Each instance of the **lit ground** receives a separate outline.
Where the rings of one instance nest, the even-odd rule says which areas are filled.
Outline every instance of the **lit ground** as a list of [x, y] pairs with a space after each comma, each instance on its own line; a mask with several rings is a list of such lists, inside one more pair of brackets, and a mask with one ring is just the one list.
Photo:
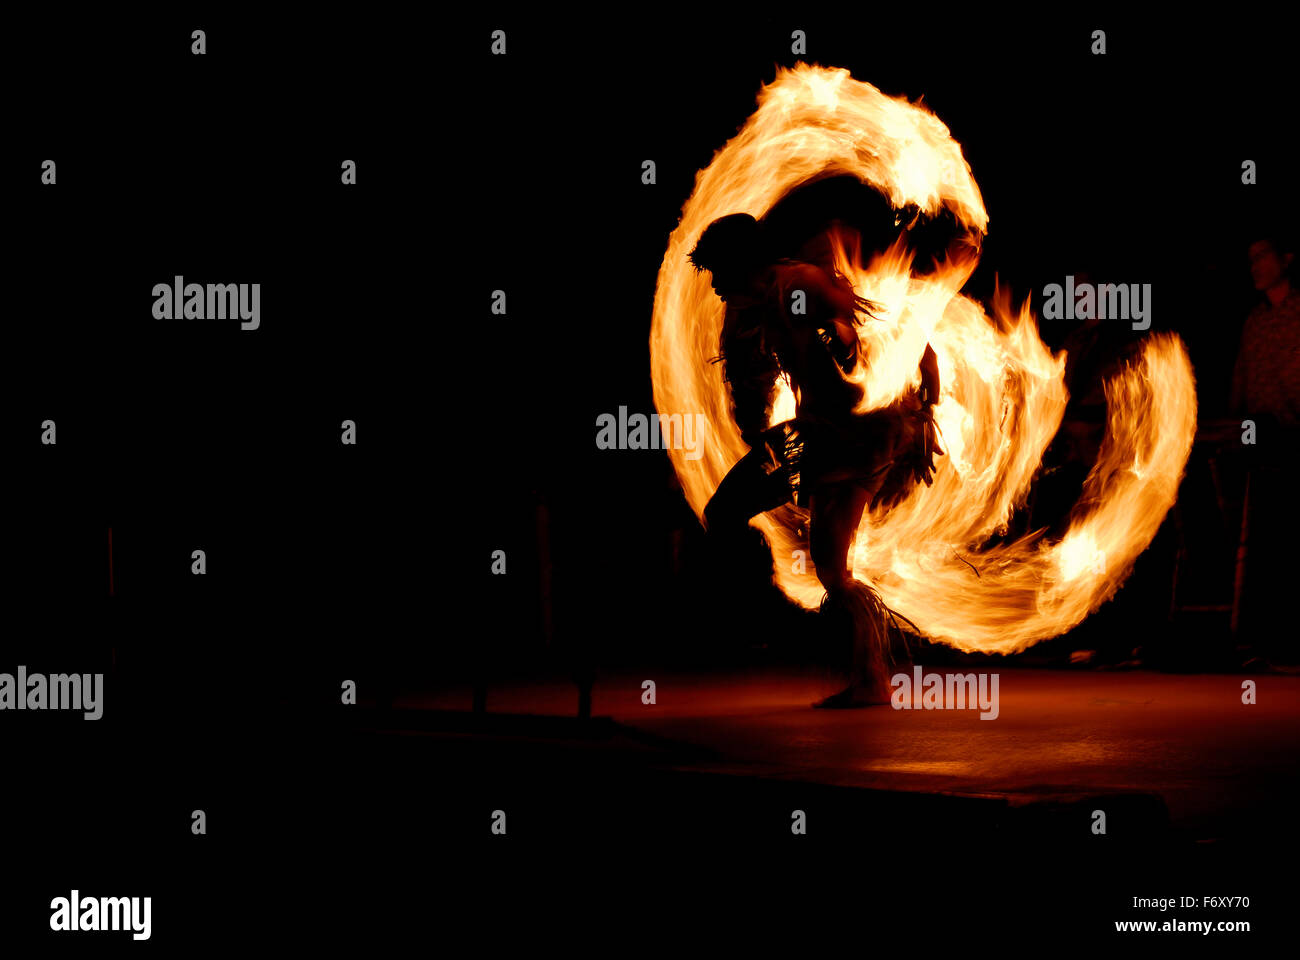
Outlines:
[[[1238, 835], [1291, 805], [1300, 755], [1300, 677], [1266, 675], [1172, 675], [1144, 672], [1013, 670], [1000, 670], [1000, 715], [983, 721], [977, 711], [868, 709], [847, 711], [812, 710], [808, 705], [832, 689], [821, 677], [795, 671], [765, 671], [726, 676], [599, 676], [593, 692], [593, 716], [606, 716], [634, 730], [706, 750], [706, 754], [668, 761], [674, 768], [893, 791], [1003, 798], [1011, 806], [1037, 801], [1072, 802], [1104, 795], [1142, 794], [1163, 800], [1171, 828], [1196, 840]], [[558, 681], [492, 685], [488, 700], [489, 713], [572, 716], [577, 704], [573, 683]], [[403, 698], [400, 707], [469, 711], [469, 690], [432, 697]], [[657, 704], [641, 704], [641, 682], [657, 681]], [[1257, 681], [1257, 705], [1242, 704], [1242, 682]]]

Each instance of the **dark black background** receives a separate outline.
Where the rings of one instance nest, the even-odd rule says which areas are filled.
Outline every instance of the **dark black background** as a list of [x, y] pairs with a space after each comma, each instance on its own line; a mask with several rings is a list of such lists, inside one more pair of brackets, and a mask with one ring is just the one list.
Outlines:
[[[698, 917], [743, 926], [774, 903], [802, 902], [800, 878], [850, 877], [846, 890], [900, 875], [899, 861], [823, 848], [805, 859], [735, 834], [689, 869], [604, 810], [602, 833], [504, 854], [466, 827], [489, 793], [480, 783], [440, 778], [437, 760], [332, 737], [341, 676], [383, 686], [457, 670], [489, 648], [499, 668], [529, 671], [541, 656], [533, 508], [547, 503], [555, 536], [555, 648], [560, 664], [633, 661], [692, 643], [650, 597], [668, 584], [667, 528], [698, 538], [664, 456], [595, 450], [595, 417], [620, 407], [650, 411], [648, 336], [656, 270], [695, 175], [752, 112], [757, 91], [790, 56], [789, 31], [807, 30], [810, 60], [843, 67], [890, 94], [923, 97], [962, 145], [990, 211], [989, 240], [968, 292], [986, 298], [996, 275], [1018, 300], [1079, 271], [1155, 286], [1153, 329], [1176, 330], [1189, 342], [1206, 410], [1225, 392], [1241, 319], [1251, 304], [1242, 226], [1261, 209], [1294, 209], [1294, 92], [1288, 35], [1269, 26], [1038, 14], [1011, 24], [978, 10], [952, 21], [913, 12], [895, 22], [867, 8], [729, 17], [653, 9], [583, 15], [481, 9], [473, 13], [311, 12], [284, 19], [213, 14], [39, 16], [6, 24], [9, 103], [3, 173], [7, 256], [3, 369], [9, 512], [3, 562], [6, 617], [0, 669], [110, 672], [103, 721], [15, 714], [4, 717], [2, 943], [48, 934], [49, 899], [71, 890], [154, 897], [155, 943], [251, 942], [260, 932], [325, 942], [346, 932], [383, 938], [408, 922], [435, 940], [458, 922], [487, 937], [495, 916], [527, 915], [538, 938], [570, 943], [605, 914], [650, 926]], [[244, 333], [236, 321], [153, 320], [151, 287], [180, 274], [189, 282], [261, 282], [262, 328]], [[1079, 861], [1070, 911], [1098, 916], [1116, 866]], [[491, 582], [486, 556], [501, 546], [524, 575]], [[210, 836], [191, 837], [189, 810], [207, 809]], [[834, 912], [815, 897], [812, 946]], [[115, 597], [107, 597], [107, 531], [113, 528]], [[489, 56], [490, 32], [508, 30], [509, 55]], [[1243, 158], [1257, 160], [1261, 186], [1240, 185]], [[1107, 56], [1088, 54], [1090, 30], [1107, 29]], [[57, 420], [58, 446], [41, 447], [39, 423]], [[40, 185], [41, 160], [58, 161], [58, 186]], [[491, 290], [509, 294], [508, 317], [490, 315]], [[342, 419], [358, 422], [357, 446], [338, 444]], [[207, 550], [208, 576], [190, 576], [193, 548]], [[339, 184], [342, 159], [358, 162], [358, 186]], [[193, 28], [207, 30], [207, 56], [189, 54]], [[641, 184], [642, 160], [656, 160], [658, 184]], [[1004, 904], [989, 903], [987, 917], [1010, 924]]]

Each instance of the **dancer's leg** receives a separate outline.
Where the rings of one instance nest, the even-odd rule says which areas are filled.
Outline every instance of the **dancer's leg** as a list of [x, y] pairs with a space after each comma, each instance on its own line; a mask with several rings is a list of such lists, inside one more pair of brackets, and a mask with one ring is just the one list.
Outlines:
[[855, 485], [842, 485], [815, 493], [810, 504], [810, 552], [819, 579], [828, 592], [822, 611], [839, 619], [843, 629], [851, 631], [851, 649], [847, 688], [816, 705], [827, 707], [863, 706], [889, 702], [888, 665], [888, 612], [880, 598], [868, 585], [852, 578], [850, 553], [858, 525], [871, 496], [871, 491]]

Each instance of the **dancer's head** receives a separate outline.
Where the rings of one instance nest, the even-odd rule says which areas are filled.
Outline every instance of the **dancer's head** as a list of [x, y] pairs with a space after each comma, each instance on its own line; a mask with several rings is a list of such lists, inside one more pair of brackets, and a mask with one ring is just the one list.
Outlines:
[[766, 264], [763, 233], [760, 223], [750, 214], [733, 214], [717, 219], [706, 228], [689, 257], [697, 270], [708, 269], [712, 275], [712, 284], [719, 297], [725, 301], [732, 296], [753, 293], [758, 275]]

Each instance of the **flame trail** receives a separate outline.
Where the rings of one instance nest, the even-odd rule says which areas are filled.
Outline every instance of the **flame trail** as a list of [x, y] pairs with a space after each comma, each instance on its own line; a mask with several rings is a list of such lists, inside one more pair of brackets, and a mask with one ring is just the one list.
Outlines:
[[[760, 218], [793, 187], [818, 176], [847, 173], [880, 190], [897, 209], [912, 204], [928, 215], [947, 208], [966, 231], [966, 247], [925, 277], [916, 275], [902, 241], [864, 265], [843, 235], [834, 237], [835, 264], [861, 295], [886, 305], [882, 320], [859, 327], [867, 363], [859, 368], [864, 410], [886, 405], [917, 382], [917, 367], [928, 340], [938, 355], [943, 392], [934, 410], [945, 450], [932, 487], [919, 486], [894, 510], [864, 514], [853, 548], [853, 572], [928, 636], [965, 651], [1013, 653], [1072, 628], [1115, 593], [1173, 505], [1195, 432], [1196, 408], [1192, 369], [1182, 342], [1172, 334], [1148, 337], [1138, 358], [1107, 384], [1107, 434], [1064, 538], [1053, 543], [1038, 533], [981, 551], [1021, 504], [1065, 411], [1064, 354], [1054, 357], [1038, 336], [1036, 319], [1026, 304], [1016, 312], [1004, 291], [994, 294], [991, 319], [980, 304], [958, 292], [974, 270], [989, 217], [960, 147], [932, 112], [852, 79], [847, 71], [798, 64], [761, 90], [756, 112], [700, 173], [659, 270], [650, 342], [654, 400], [658, 411], [704, 413], [703, 456], [688, 461], [682, 449], [669, 452], [689, 503], [699, 516], [725, 473], [747, 450], [732, 419], [721, 366], [707, 362], [717, 351], [724, 310], [704, 274], [696, 274], [686, 257], [707, 225], [720, 216], [744, 211]], [[754, 519], [772, 546], [778, 585], [789, 597], [812, 609], [824, 593], [813, 572], [793, 573], [792, 551], [806, 549], [806, 512], [789, 505]], [[787, 386], [778, 398], [773, 423], [794, 416], [794, 399]]]

